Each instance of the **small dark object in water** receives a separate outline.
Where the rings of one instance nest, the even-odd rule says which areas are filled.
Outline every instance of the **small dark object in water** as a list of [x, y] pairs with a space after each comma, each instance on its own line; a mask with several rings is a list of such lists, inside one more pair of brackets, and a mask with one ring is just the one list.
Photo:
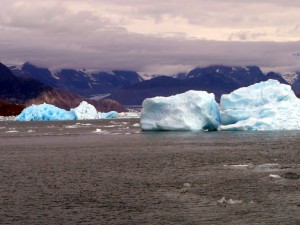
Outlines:
[[292, 172], [288, 172], [284, 174], [283, 173], [282, 177], [288, 179], [299, 179], [300, 177], [300, 175], [297, 174]]

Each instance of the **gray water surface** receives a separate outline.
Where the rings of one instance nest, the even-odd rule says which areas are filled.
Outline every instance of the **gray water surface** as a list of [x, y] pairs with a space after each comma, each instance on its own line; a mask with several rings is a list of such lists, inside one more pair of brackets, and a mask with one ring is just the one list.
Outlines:
[[52, 122], [0, 122], [0, 224], [274, 224], [300, 224], [300, 179], [271, 178], [270, 175], [281, 175], [287, 172], [300, 173], [300, 131], [269, 132], [141, 132], [136, 119], [120, 120]]

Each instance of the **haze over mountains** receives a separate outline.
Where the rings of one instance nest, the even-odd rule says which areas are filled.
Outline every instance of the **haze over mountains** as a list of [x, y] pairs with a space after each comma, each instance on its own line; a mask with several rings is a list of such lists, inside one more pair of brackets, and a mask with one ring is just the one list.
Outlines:
[[[229, 93], [238, 88], [248, 86], [252, 84], [270, 79], [275, 79], [284, 84], [288, 84], [281, 74], [273, 72], [263, 73], [258, 66], [238, 67], [232, 67], [219, 65], [215, 65], [202, 68], [198, 67], [193, 69], [187, 73], [182, 73], [172, 76], [158, 75], [145, 79], [135, 71], [117, 70], [109, 72], [102, 71], [92, 72], [88, 72], [83, 70], [67, 69], [63, 69], [53, 72], [46, 68], [40, 68], [29, 63], [26, 63], [20, 67], [14, 66], [10, 67], [11, 71], [19, 78], [34, 79], [39, 81], [53, 88], [58, 88], [64, 91], [76, 93], [86, 98], [90, 98], [94, 97], [94, 99], [105, 97], [116, 100], [121, 103], [127, 105], [140, 105], [145, 98], [157, 96], [167, 96], [184, 92], [188, 90], [202, 90], [214, 93], [218, 101], [222, 94]], [[299, 73], [293, 75], [295, 80], [292, 86], [296, 94], [300, 95], [300, 82]], [[283, 76], [290, 79], [290, 76]]]

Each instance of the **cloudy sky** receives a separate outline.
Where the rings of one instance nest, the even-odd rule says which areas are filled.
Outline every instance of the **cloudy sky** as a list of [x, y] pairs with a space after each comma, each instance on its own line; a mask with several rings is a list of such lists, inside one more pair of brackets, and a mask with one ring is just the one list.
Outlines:
[[196, 66], [205, 66], [213, 64], [219, 64], [243, 66], [248, 65], [260, 65], [264, 70], [287, 71], [300, 70], [300, 0], [187, 0], [181, 1], [139, 0], [0, 0], [1, 7], [0, 20], [0, 61], [9, 64], [18, 64], [29, 61], [36, 65], [54, 68], [79, 68], [104, 70], [125, 69], [148, 73], [172, 73], [190, 70]]

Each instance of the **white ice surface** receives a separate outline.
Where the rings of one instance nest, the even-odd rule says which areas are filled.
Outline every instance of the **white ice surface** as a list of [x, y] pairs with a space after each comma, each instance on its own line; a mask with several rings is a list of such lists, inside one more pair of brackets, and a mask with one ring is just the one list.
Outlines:
[[230, 94], [222, 96], [220, 101], [221, 109], [221, 122], [222, 124], [219, 128], [219, 130], [300, 130], [300, 100], [297, 98], [289, 85], [281, 84], [277, 81], [273, 80], [268, 80], [268, 81], [255, 84], [248, 87], [238, 89]]
[[168, 97], [158, 97], [145, 99], [142, 105], [143, 106], [140, 123], [142, 130], [190, 130], [194, 131], [205, 130], [216, 130], [220, 123], [220, 116], [218, 106], [215, 100], [214, 94], [209, 94], [204, 91], [189, 91], [184, 93]]
[[75, 113], [77, 119], [80, 120], [96, 119], [97, 117], [97, 112], [96, 108], [92, 105], [86, 102], [87, 101], [82, 101], [79, 106], [75, 108], [70, 110], [70, 111]]

